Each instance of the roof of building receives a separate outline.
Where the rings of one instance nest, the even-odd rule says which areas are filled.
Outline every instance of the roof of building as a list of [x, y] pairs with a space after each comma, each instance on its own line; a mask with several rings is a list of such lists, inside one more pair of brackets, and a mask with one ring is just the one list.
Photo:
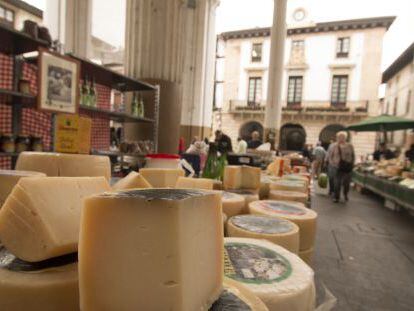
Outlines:
[[382, 83], [386, 83], [388, 81], [403, 68], [414, 60], [414, 42], [392, 63], [383, 73], [382, 78]]
[[[342, 30], [363, 29], [381, 27], [388, 29], [394, 21], [396, 17], [394, 16], [387, 16], [383, 17], [379, 17], [345, 20], [316, 23], [312, 25], [294, 28], [288, 28], [287, 35], [306, 33], [314, 33], [336, 31]], [[256, 28], [225, 32], [219, 35], [224, 40], [241, 38], [262, 37], [270, 36], [270, 27], [266, 27], [264, 28]]]
[[24, 1], [18, 0], [2, 0], [6, 3], [16, 7], [34, 15], [40, 18], [43, 18], [43, 11], [29, 4]]

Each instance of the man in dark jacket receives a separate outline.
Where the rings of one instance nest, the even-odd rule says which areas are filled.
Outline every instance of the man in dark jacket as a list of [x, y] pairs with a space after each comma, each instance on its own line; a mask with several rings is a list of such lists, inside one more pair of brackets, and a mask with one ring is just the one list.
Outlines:
[[389, 160], [395, 158], [395, 156], [393, 152], [389, 149], [387, 148], [385, 143], [383, 142], [379, 144], [379, 149], [376, 150], [373, 155], [374, 160], [379, 161], [380, 161], [382, 156], [385, 160]]
[[232, 147], [232, 143], [230, 137], [225, 134], [222, 131], [218, 130], [215, 133], [215, 141], [217, 145], [217, 148], [220, 153], [229, 153], [233, 151]]

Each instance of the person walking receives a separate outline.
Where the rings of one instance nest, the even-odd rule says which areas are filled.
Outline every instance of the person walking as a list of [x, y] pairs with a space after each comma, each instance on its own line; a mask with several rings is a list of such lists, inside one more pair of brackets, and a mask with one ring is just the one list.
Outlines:
[[332, 164], [333, 163], [330, 163], [331, 154], [332, 154], [335, 143], [335, 140], [332, 139], [329, 145], [326, 155], [325, 160], [325, 164], [327, 168], [327, 172], [329, 184], [329, 195], [332, 196], [333, 196], [334, 192], [334, 176], [335, 170]]
[[334, 170], [334, 197], [333, 202], [338, 203], [340, 199], [341, 190], [343, 190], [343, 193], [345, 201], [348, 201], [348, 193], [349, 193], [353, 167], [355, 162], [355, 154], [353, 145], [347, 142], [347, 133], [343, 131], [337, 133], [337, 142], [333, 145], [331, 153], [329, 157], [329, 162], [333, 166]]
[[322, 145], [320, 141], [318, 141], [315, 148], [314, 147], [313, 152], [312, 173], [312, 177], [316, 179], [318, 178], [321, 171], [322, 170], [326, 155], [326, 152]]
[[242, 137], [238, 137], [237, 141], [238, 141], [237, 147], [237, 151], [235, 151], [239, 154], [246, 154], [247, 152], [247, 148], [248, 144], [247, 143]]
[[216, 130], [215, 135], [215, 143], [216, 141], [218, 151], [223, 154], [224, 153], [229, 153], [233, 151], [232, 146], [232, 142], [230, 137], [222, 132], [221, 130]]
[[262, 140], [260, 138], [260, 133], [257, 131], [253, 131], [251, 135], [251, 140], [249, 141], [247, 145], [248, 149], [256, 149], [261, 145], [263, 144]]

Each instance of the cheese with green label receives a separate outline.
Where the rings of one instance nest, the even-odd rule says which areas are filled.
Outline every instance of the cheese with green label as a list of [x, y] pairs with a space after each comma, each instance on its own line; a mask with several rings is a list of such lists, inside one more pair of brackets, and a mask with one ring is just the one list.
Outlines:
[[305, 204], [308, 202], [308, 196], [306, 193], [294, 191], [275, 190], [271, 190], [269, 194], [269, 200], [288, 201], [299, 202]]
[[262, 300], [270, 311], [313, 311], [315, 307], [315, 298], [314, 275], [314, 271], [296, 255], [281, 247], [266, 240], [262, 240], [246, 238], [225, 238], [224, 244], [225, 254], [225, 276], [239, 282], [246, 287]]
[[136, 172], [132, 171], [125, 177], [121, 179], [112, 186], [113, 191], [114, 190], [125, 190], [129, 189], [146, 188], [152, 188], [151, 184], [140, 174]]
[[179, 177], [176, 184], [175, 188], [190, 189], [196, 189], [213, 190], [214, 184], [214, 180], [205, 178], [199, 178], [183, 177]]
[[312, 248], [314, 245], [316, 233], [317, 212], [307, 208], [302, 203], [297, 202], [265, 200], [263, 201], [253, 202], [249, 204], [249, 210], [251, 214], [264, 215], [286, 219], [294, 223], [299, 227], [300, 243], [299, 250], [306, 250]]
[[260, 239], [265, 239], [283, 247], [293, 253], [298, 254], [299, 250], [299, 229], [297, 225], [285, 219], [258, 215], [239, 215], [230, 218], [227, 223], [227, 233], [229, 237], [240, 237]]
[[79, 270], [80, 310], [179, 310], [183, 311], [208, 310], [221, 294], [223, 278], [223, 231], [221, 197], [218, 192], [189, 189], [138, 189], [98, 195], [87, 199], [82, 214], [79, 250]]
[[154, 188], [175, 188], [178, 178], [184, 176], [184, 171], [181, 169], [175, 169], [153, 168], [143, 168], [138, 171]]
[[39, 311], [70, 311], [79, 310], [79, 305], [77, 259], [76, 253], [40, 262], [31, 263], [23, 261], [17, 258], [3, 247], [0, 246], [0, 310], [9, 311], [18, 311], [22, 310]]
[[5, 247], [18, 258], [26, 261], [35, 262], [70, 253], [77, 251], [79, 232], [80, 216], [84, 198], [96, 194], [112, 190], [104, 177], [33, 177], [33, 178], [21, 178], [7, 199], [0, 211], [0, 239]]
[[20, 178], [25, 177], [45, 177], [46, 175], [42, 173], [38, 172], [27, 171], [5, 170], [0, 170], [0, 208], [5, 201], [8, 196], [11, 192], [14, 187], [20, 179]]
[[225, 167], [223, 180], [224, 190], [237, 189], [260, 189], [260, 176], [261, 172], [260, 168], [248, 166], [230, 166]]
[[241, 214], [245, 211], [246, 199], [241, 195], [225, 191], [223, 191], [222, 194], [222, 204], [223, 212], [229, 217], [230, 217]]
[[299, 253], [299, 257], [306, 263], [310, 266], [311, 266], [312, 262], [313, 255], [314, 251], [314, 248], [309, 248], [311, 249], [300, 251]]

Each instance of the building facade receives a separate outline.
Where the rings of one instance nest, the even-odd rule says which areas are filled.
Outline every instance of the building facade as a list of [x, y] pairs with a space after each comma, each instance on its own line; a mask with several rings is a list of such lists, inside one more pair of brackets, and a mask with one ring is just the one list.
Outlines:
[[37, 8], [23, 1], [17, 0], [0, 0], [0, 23], [7, 25], [19, 30], [23, 29], [23, 24], [25, 20], [31, 20], [41, 24], [43, 17], [43, 12]]
[[[384, 71], [381, 82], [386, 83], [385, 94], [381, 109], [382, 113], [414, 119], [414, 42]], [[396, 131], [396, 132], [389, 134], [388, 141], [392, 146], [402, 148], [408, 148], [414, 141], [414, 137], [411, 131]]]
[[[379, 114], [378, 88], [381, 83], [381, 64], [383, 36], [394, 20], [394, 16], [318, 23], [313, 23], [305, 8], [297, 8], [289, 12], [287, 38], [285, 48], [282, 101], [283, 105], [282, 126], [280, 130], [279, 147], [283, 150], [301, 150], [305, 144], [314, 144], [320, 140], [327, 146], [337, 132], [350, 124], [358, 122], [367, 117]], [[236, 140], [239, 135], [247, 139], [253, 130], [263, 133], [264, 110], [268, 85], [268, 64], [270, 49], [270, 28], [257, 28], [223, 33], [218, 36], [215, 108], [213, 123], [213, 129], [221, 129]], [[357, 134], [353, 133], [352, 138], [358, 157], [374, 151], [376, 135], [372, 133]]]

